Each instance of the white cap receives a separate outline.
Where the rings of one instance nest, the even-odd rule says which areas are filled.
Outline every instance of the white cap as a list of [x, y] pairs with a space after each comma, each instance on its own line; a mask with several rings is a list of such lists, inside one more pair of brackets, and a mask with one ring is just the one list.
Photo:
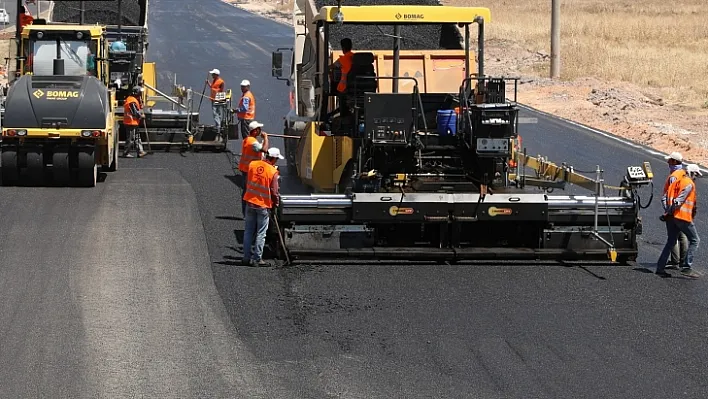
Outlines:
[[686, 172], [690, 174], [693, 173], [693, 174], [697, 174], [698, 176], [702, 176], [700, 169], [697, 164], [688, 164], [686, 168]]
[[263, 124], [256, 121], [252, 121], [248, 126], [249, 131], [252, 131], [256, 129], [264, 126]]
[[268, 157], [273, 158], [284, 159], [284, 157], [280, 154], [280, 150], [278, 148], [272, 147], [273, 148], [269, 148], [267, 152], [268, 156]]
[[220, 70], [215, 68], [215, 69], [212, 70], [208, 73], [212, 74], [215, 74], [220, 75]]
[[245, 79], [241, 82], [240, 86], [250, 86], [250, 81]]
[[667, 161], [671, 159], [672, 159], [679, 162], [683, 162], [683, 158], [681, 153], [679, 152], [672, 152], [672, 153], [665, 157], [665, 158]]

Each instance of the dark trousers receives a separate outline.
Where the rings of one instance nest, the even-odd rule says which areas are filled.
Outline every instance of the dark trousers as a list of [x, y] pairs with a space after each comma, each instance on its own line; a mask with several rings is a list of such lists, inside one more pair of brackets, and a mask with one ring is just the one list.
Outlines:
[[242, 214], [245, 220], [246, 212], [246, 202], [244, 198], [246, 192], [247, 176], [247, 172], [245, 172], [241, 171], [242, 179], [242, 191], [241, 204]]
[[254, 120], [250, 119], [243, 119], [239, 118], [240, 131], [242, 138], [243, 139], [244, 139], [249, 136], [250, 132], [248, 128], [248, 125]]

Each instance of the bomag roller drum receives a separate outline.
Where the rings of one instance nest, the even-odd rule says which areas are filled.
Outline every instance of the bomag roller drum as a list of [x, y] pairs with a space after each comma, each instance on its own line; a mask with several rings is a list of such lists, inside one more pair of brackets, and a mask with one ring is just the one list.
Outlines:
[[96, 186], [99, 165], [111, 171], [117, 170], [117, 138], [111, 106], [111, 94], [103, 83], [91, 76], [36, 76], [26, 75], [19, 78], [10, 88], [7, 96], [3, 130], [2, 153], [2, 172], [3, 186], [27, 182], [34, 184], [42, 184], [48, 181], [61, 185]]

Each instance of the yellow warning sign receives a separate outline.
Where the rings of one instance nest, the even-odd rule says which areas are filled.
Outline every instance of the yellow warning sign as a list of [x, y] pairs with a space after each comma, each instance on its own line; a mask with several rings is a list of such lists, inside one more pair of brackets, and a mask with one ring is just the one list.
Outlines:
[[389, 212], [391, 216], [402, 215], [410, 215], [414, 213], [414, 209], [412, 208], [400, 208], [396, 206], [392, 206], [391, 208], [390, 206]]
[[80, 91], [72, 90], [53, 90], [45, 91], [38, 89], [33, 92], [33, 94], [37, 99], [44, 98], [48, 100], [65, 100], [71, 98], [80, 98]]

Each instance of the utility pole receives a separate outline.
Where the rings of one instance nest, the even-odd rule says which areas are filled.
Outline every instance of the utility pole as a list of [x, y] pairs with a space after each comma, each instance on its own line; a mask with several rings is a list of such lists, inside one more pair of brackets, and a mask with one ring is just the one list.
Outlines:
[[561, 0], [552, 0], [551, 33], [551, 50], [550, 73], [552, 79], [558, 79], [560, 76], [560, 63], [561, 59], [560, 54], [560, 6]]

